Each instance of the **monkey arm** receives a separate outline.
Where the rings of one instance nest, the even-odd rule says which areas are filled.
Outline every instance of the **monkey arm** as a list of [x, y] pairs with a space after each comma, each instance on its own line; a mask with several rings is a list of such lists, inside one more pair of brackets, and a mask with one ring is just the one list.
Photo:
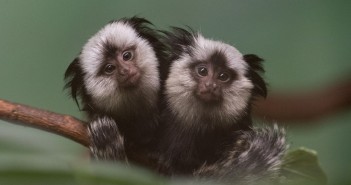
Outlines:
[[115, 121], [111, 118], [107, 116], [95, 115], [93, 119], [89, 122], [88, 127], [88, 134], [91, 141], [91, 145], [89, 146], [92, 156], [96, 159], [100, 160], [123, 161], [127, 161], [126, 153], [124, 143], [124, 138], [121, 134], [119, 130]]

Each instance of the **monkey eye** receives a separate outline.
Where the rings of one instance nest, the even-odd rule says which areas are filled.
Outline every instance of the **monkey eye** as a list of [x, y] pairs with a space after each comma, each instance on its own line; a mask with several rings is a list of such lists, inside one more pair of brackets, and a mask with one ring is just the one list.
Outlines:
[[197, 67], [196, 71], [198, 75], [203, 77], [208, 75], [208, 71], [206, 67], [202, 66], [198, 66], [200, 67]]
[[226, 72], [223, 72], [218, 75], [218, 79], [223, 82], [228, 82], [230, 79], [230, 74]]
[[129, 51], [125, 51], [122, 53], [122, 57], [124, 61], [129, 61], [134, 58], [132, 57], [134, 56], [132, 51], [131, 51], [127, 50]]
[[107, 64], [104, 69], [105, 74], [108, 74], [109, 75], [113, 73], [116, 68], [117, 67], [111, 64]]

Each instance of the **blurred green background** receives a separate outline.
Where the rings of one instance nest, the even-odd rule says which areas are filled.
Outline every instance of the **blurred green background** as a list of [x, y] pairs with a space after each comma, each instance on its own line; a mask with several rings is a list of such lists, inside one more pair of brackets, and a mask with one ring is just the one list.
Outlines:
[[[81, 114], [75, 104], [63, 89], [63, 75], [67, 66], [79, 52], [84, 43], [107, 22], [113, 19], [138, 15], [151, 20], [158, 28], [166, 29], [170, 26], [179, 26], [188, 25], [202, 32], [205, 36], [232, 44], [243, 53], [254, 53], [265, 59], [266, 77], [272, 91], [291, 92], [303, 92], [319, 88], [351, 75], [351, 1], [289, 1], [271, 0], [225, 1], [205, 0], [191, 1], [187, 0], [169, 1], [157, 0], [142, 1], [130, 0], [122, 1], [62, 0], [58, 1], [36, 0], [0, 0], [0, 98], [82, 118]], [[330, 184], [351, 184], [351, 143], [351, 110], [313, 122], [313, 126], [288, 127], [290, 147], [304, 146], [317, 150], [323, 169], [327, 172]], [[88, 160], [85, 148], [67, 139], [42, 131], [0, 121], [0, 160], [19, 160], [35, 156], [56, 160], [68, 165], [73, 162]]]

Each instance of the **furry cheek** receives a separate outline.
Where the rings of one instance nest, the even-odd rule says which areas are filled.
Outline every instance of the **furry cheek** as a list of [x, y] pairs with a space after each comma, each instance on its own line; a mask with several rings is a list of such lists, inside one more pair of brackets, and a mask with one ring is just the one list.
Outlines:
[[223, 105], [224, 109], [223, 112], [225, 112], [231, 115], [233, 114], [238, 115], [242, 114], [245, 108], [246, 108], [250, 98], [252, 96], [251, 91], [253, 89], [253, 85], [251, 81], [245, 78], [242, 78], [237, 81], [234, 81], [232, 85], [229, 87], [223, 90], [223, 97], [224, 97], [223, 101]]
[[103, 77], [87, 77], [84, 82], [87, 89], [87, 91], [92, 98], [93, 100], [97, 100], [93, 103], [100, 104], [102, 103], [100, 102], [105, 102], [106, 100], [110, 100], [114, 95], [115, 97], [116, 88], [117, 86], [115, 81], [109, 78]]

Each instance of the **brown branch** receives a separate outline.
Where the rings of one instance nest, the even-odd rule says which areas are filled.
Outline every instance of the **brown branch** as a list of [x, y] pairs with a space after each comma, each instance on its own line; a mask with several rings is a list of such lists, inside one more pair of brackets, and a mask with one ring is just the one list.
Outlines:
[[85, 146], [89, 146], [89, 140], [87, 135], [86, 130], [85, 124], [81, 121], [71, 116], [59, 114], [35, 108], [24, 105], [12, 103], [4, 100], [0, 100], [0, 119], [2, 119], [11, 122], [24, 124], [29, 126], [38, 128], [44, 130], [66, 137], [75, 141]]
[[[83, 145], [87, 147], [90, 145], [86, 127], [85, 123], [71, 116], [55, 113], [31, 107], [24, 105], [13, 103], [0, 99], [0, 119], [8, 121], [14, 123], [18, 123], [37, 128], [53, 133], [63, 136]], [[137, 152], [131, 152], [129, 155], [130, 160], [137, 164], [149, 167], [154, 168], [156, 163], [154, 160], [146, 158], [143, 153]]]
[[332, 86], [319, 90], [314, 90], [309, 92], [297, 94], [291, 94], [273, 93], [265, 100], [262, 99], [257, 102], [254, 108], [254, 114], [258, 116], [267, 120], [272, 120], [280, 122], [292, 122], [299, 123], [299, 121], [310, 121], [318, 119], [328, 115], [351, 108], [351, 79], [349, 79], [344, 81], [336, 83]]

